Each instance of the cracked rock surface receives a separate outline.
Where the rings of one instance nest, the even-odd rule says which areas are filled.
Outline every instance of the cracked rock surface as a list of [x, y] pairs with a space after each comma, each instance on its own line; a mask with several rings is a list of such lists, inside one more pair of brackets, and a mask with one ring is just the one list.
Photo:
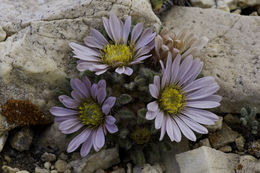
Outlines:
[[186, 28], [193, 33], [199, 36], [206, 36], [210, 39], [207, 45], [201, 52], [200, 57], [204, 63], [203, 74], [206, 76], [210, 75], [214, 77], [220, 86], [219, 94], [224, 97], [218, 112], [229, 112], [238, 113], [243, 106], [248, 105], [256, 107], [260, 113], [260, 18], [251, 16], [242, 16], [228, 13], [213, 9], [205, 9], [185, 7], [175, 7], [163, 16], [162, 19], [163, 26], [165, 26], [171, 30], [178, 32]]
[[[144, 23], [148, 26], [154, 27], [160, 25], [160, 21], [153, 12], [149, 0], [78, 0], [74, 1], [68, 0], [61, 1], [57, 0], [16, 0], [12, 1], [6, 0], [0, 0], [0, 89], [1, 105], [11, 98], [20, 99], [28, 99], [39, 106], [46, 111], [53, 105], [56, 97], [54, 94], [65, 86], [65, 77], [73, 77], [77, 74], [72, 53], [68, 43], [72, 41], [82, 43], [84, 37], [88, 35], [90, 28], [102, 29], [102, 16], [106, 16], [111, 12], [113, 12], [122, 18], [126, 18], [126, 16], [131, 15], [133, 19]], [[7, 37], [3, 33], [7, 34]]]

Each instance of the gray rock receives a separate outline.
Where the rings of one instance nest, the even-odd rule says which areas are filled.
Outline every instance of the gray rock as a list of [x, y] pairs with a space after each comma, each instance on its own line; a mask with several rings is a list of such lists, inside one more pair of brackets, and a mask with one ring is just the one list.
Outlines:
[[187, 29], [198, 36], [206, 36], [210, 39], [207, 45], [201, 52], [200, 57], [204, 62], [203, 75], [206, 76], [210, 75], [214, 77], [220, 86], [219, 94], [223, 97], [222, 103], [217, 112], [236, 113], [240, 112], [241, 107], [245, 105], [255, 106], [260, 113], [260, 58], [260, 29], [259, 31], [260, 17], [244, 16], [228, 13], [213, 9], [205, 9], [185, 7], [174, 7], [162, 16], [161, 20], [164, 26], [169, 29], [178, 32], [183, 29]]
[[119, 168], [117, 169], [112, 171], [111, 173], [125, 173], [125, 172], [124, 168]]
[[57, 149], [61, 152], [67, 151], [66, 150], [68, 145], [71, 139], [67, 137], [66, 136], [65, 134], [61, 133], [61, 132], [58, 127], [57, 124], [52, 124], [44, 130], [43, 131], [43, 132], [36, 137], [38, 138], [36, 141], [37, 146], [45, 148], [45, 147], [49, 147], [53, 149]]
[[16, 127], [18, 126], [14, 124], [9, 124], [4, 116], [1, 115], [1, 112], [0, 115], [0, 136], [1, 136], [7, 132], [15, 128]]
[[24, 127], [19, 131], [18, 131], [10, 137], [10, 143], [12, 147], [13, 148], [19, 151], [22, 151], [29, 150], [30, 146], [32, 142], [34, 133], [33, 133], [32, 129], [31, 129], [28, 127]]
[[132, 173], [133, 172], [132, 169], [132, 164], [131, 163], [127, 163], [127, 173]]
[[3, 149], [5, 144], [8, 137], [8, 132], [7, 132], [1, 136], [0, 139], [0, 153]]
[[51, 166], [51, 163], [49, 162], [45, 162], [44, 164], [44, 168], [47, 168], [45, 169], [50, 170]]
[[35, 173], [50, 173], [50, 171], [49, 170], [38, 167], [35, 168]]
[[56, 170], [51, 170], [51, 172], [49, 173], [58, 173], [58, 171]]
[[51, 162], [56, 160], [56, 155], [54, 154], [45, 152], [45, 154], [44, 152], [41, 156], [41, 160], [47, 162]]
[[224, 123], [223, 126], [223, 128], [219, 131], [213, 132], [215, 133], [210, 133], [209, 135], [209, 139], [212, 146], [213, 147], [217, 149], [226, 145], [230, 143], [235, 142], [235, 140], [239, 135], [238, 133], [234, 131]]
[[68, 156], [64, 153], [61, 153], [59, 156], [59, 158], [62, 160], [66, 160], [64, 161], [68, 160]]
[[144, 165], [144, 166], [141, 172], [142, 173], [163, 173], [163, 170], [159, 164], [154, 165], [152, 166], [148, 164]]
[[215, 6], [215, 1], [213, 0], [191, 0], [192, 5], [196, 7], [205, 8], [209, 8]]
[[60, 160], [60, 159], [56, 161], [55, 164], [55, 169], [59, 172], [64, 172], [66, 169], [67, 162], [63, 160]]
[[19, 171], [21, 171], [17, 168], [13, 168], [9, 166], [4, 165], [3, 167], [2, 165], [2, 169], [3, 173], [15, 173]]
[[210, 143], [208, 138], [206, 138], [199, 141], [199, 146], [202, 146], [211, 147]]
[[23, 170], [21, 171], [15, 172], [18, 173], [31, 173], [25, 170]]
[[228, 145], [221, 147], [217, 150], [227, 153], [232, 151], [232, 147]]
[[183, 138], [180, 143], [173, 143], [174, 146], [172, 151], [170, 152], [162, 152], [161, 157], [161, 162], [164, 166], [165, 168], [165, 172], [168, 173], [179, 173], [179, 167], [176, 160], [176, 154], [177, 154], [188, 151], [190, 150], [189, 143], [189, 141], [185, 138]]
[[70, 163], [73, 167], [75, 173], [92, 173], [96, 171], [98, 169], [105, 169], [109, 168], [113, 165], [118, 164], [120, 161], [118, 150], [117, 148], [112, 148], [110, 149], [104, 149], [87, 157], [80, 160], [78, 160], [70, 162]]
[[244, 150], [245, 140], [243, 136], [239, 136], [238, 139], [237, 137], [235, 141], [236, 145], [236, 146], [239, 151], [243, 151]]
[[0, 42], [4, 40], [5, 40], [6, 36], [6, 32], [3, 30], [1, 26], [0, 27]]
[[226, 124], [235, 128], [241, 128], [241, 122], [239, 116], [236, 116], [231, 114], [227, 114], [224, 118], [224, 121]]
[[239, 161], [239, 155], [233, 154], [227, 154], [217, 150], [207, 147], [204, 146], [197, 149], [186, 152], [176, 155], [176, 158], [178, 163], [180, 167], [180, 172], [183, 173], [235, 173], [235, 170]]
[[211, 132], [214, 132], [218, 130], [221, 130], [223, 121], [223, 117], [219, 117], [218, 121], [216, 121], [214, 125], [208, 125], [204, 126]]
[[236, 170], [237, 172], [235, 173], [256, 173], [260, 172], [260, 161], [259, 161], [252, 156], [248, 155], [244, 155], [246, 156], [241, 156], [240, 159], [239, 163]]
[[95, 173], [104, 173], [106, 172], [102, 169], [98, 169]]
[[239, 6], [243, 8], [252, 6], [256, 6], [260, 5], [260, 1], [258, 0], [238, 0], [238, 2]]
[[8, 36], [0, 45], [0, 99], [0, 104], [5, 103], [9, 98], [24, 99], [28, 99], [41, 108], [44, 112], [49, 113], [48, 111], [51, 106], [55, 105], [56, 101], [55, 93], [61, 89], [65, 88], [66, 77], [75, 77], [78, 73], [72, 60], [73, 53], [68, 43], [72, 41], [82, 43], [84, 38], [88, 35], [91, 27], [99, 29], [103, 28], [102, 17], [107, 15], [112, 12], [123, 18], [129, 15], [136, 21], [145, 22], [146, 26], [156, 25], [157, 26], [161, 24], [159, 19], [153, 12], [149, 0], [88, 0], [76, 1], [66, 0], [62, 1], [58, 0], [45, 1], [27, 0], [16, 0], [12, 1], [6, 0], [1, 0], [0, 15], [0, 25]]

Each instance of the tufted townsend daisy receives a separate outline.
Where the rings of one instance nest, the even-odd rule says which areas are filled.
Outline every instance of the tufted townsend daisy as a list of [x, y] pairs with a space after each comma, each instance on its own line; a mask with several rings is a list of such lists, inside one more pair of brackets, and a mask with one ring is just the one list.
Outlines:
[[166, 63], [168, 52], [170, 51], [173, 59], [179, 54], [181, 54], [183, 59], [184, 58], [189, 55], [193, 55], [193, 57], [197, 56], [202, 48], [207, 44], [208, 40], [208, 38], [204, 36], [202, 37], [198, 37], [191, 33], [189, 33], [187, 29], [185, 29], [177, 34], [167, 32], [169, 31], [165, 29], [164, 29], [156, 36], [155, 41], [155, 48], [153, 52], [154, 55], [153, 58], [157, 63], [160, 59], [161, 60]]
[[105, 73], [109, 69], [115, 69], [116, 72], [120, 74], [125, 74], [129, 76], [134, 72], [129, 66], [140, 63], [151, 56], [149, 53], [154, 47], [154, 41], [155, 35], [150, 28], [143, 29], [143, 24], [141, 23], [136, 24], [131, 31], [131, 17], [129, 16], [124, 23], [113, 14], [111, 14], [109, 19], [103, 16], [103, 24], [106, 32], [110, 40], [107, 40], [100, 32], [95, 29], [91, 29], [90, 36], [87, 36], [84, 40], [85, 46], [75, 43], [70, 43], [71, 48], [74, 49], [75, 57], [79, 59], [77, 67], [78, 70], [81, 71], [89, 70], [95, 72], [96, 76]]
[[80, 153], [82, 157], [87, 156], [93, 145], [95, 151], [99, 151], [104, 145], [105, 141], [105, 135], [107, 132], [114, 133], [119, 130], [115, 124], [116, 119], [112, 116], [109, 113], [111, 109], [115, 103], [116, 99], [115, 97], [110, 97], [106, 98], [106, 84], [105, 80], [101, 80], [96, 84], [92, 85], [88, 78], [84, 77], [82, 81], [79, 79], [71, 79], [70, 83], [72, 88], [71, 97], [64, 95], [59, 96], [59, 100], [67, 108], [54, 106], [49, 110], [55, 117], [55, 122], [59, 124], [59, 129], [65, 134], [71, 134], [80, 130], [80, 133], [68, 144], [67, 152], [73, 152], [81, 145]]
[[171, 53], [169, 51], [165, 68], [161, 61], [162, 71], [162, 77], [156, 76], [154, 78], [154, 83], [149, 85], [150, 95], [157, 100], [148, 104], [147, 107], [148, 111], [146, 115], [146, 119], [151, 120], [155, 119], [155, 129], [161, 129], [160, 141], [162, 140], [166, 131], [171, 141], [180, 142], [182, 134], [190, 140], [195, 141], [196, 137], [193, 131], [203, 134], [208, 133], [207, 129], [200, 124], [208, 125], [212, 125], [218, 120], [218, 116], [210, 112], [202, 109], [213, 108], [219, 106], [222, 98], [221, 96], [215, 94], [219, 88], [213, 77], [205, 77], [196, 79], [202, 69], [203, 63], [198, 58], [194, 59], [192, 55], [187, 56], [181, 63], [181, 54], [177, 55], [173, 62]]

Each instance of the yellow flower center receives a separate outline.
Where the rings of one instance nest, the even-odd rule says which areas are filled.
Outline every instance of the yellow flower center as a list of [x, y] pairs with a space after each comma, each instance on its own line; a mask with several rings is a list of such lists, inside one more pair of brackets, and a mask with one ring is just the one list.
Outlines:
[[84, 124], [89, 128], [94, 129], [98, 128], [102, 123], [103, 125], [104, 119], [105, 121], [105, 116], [103, 112], [102, 111], [101, 106], [91, 99], [87, 99], [79, 108], [79, 113], [80, 113], [79, 117], [80, 121]]
[[133, 53], [134, 47], [133, 45], [128, 46], [124, 44], [119, 44], [115, 43], [117, 44], [109, 44], [104, 47], [102, 52], [101, 53], [102, 56], [101, 59], [102, 62], [109, 65], [113, 67], [124, 66], [124, 65], [128, 65], [128, 63], [132, 61], [133, 57]]
[[183, 93], [178, 86], [174, 85], [170, 85], [170, 86], [165, 87], [162, 91], [160, 95], [159, 101], [159, 105], [162, 110], [167, 113], [171, 115], [176, 114], [180, 112], [184, 106], [185, 102], [185, 97]]
[[137, 144], [144, 144], [149, 142], [151, 134], [149, 129], [144, 127], [140, 128], [142, 127], [137, 127], [133, 133], [131, 135], [132, 140]]

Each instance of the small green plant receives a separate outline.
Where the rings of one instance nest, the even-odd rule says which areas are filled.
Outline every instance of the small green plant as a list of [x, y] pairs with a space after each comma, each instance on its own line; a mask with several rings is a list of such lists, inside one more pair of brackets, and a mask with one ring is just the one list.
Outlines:
[[250, 130], [251, 134], [256, 135], [257, 135], [259, 127], [259, 123], [260, 124], [256, 118], [256, 107], [250, 108], [252, 107], [247, 106], [245, 107], [243, 107], [240, 112], [241, 116], [240, 120], [243, 126], [247, 127]]

